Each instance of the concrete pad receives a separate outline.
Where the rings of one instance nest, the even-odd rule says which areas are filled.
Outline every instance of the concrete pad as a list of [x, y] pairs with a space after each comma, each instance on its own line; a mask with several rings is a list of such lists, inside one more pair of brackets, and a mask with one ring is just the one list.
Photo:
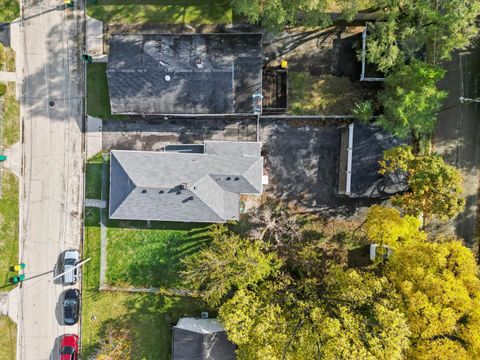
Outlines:
[[89, 116], [87, 116], [86, 132], [87, 142], [86, 146], [87, 150], [87, 159], [95, 155], [102, 151], [102, 123], [103, 123], [102, 119], [97, 118]]
[[86, 46], [88, 54], [93, 55], [91, 56], [103, 54], [103, 22], [88, 16], [86, 16]]
[[12, 72], [0, 71], [0, 82], [14, 82], [17, 80], [15, 72]]
[[7, 156], [7, 160], [3, 162], [3, 166], [11, 171], [18, 177], [20, 177], [21, 171], [21, 158], [22, 154], [21, 143], [17, 142], [9, 148], [5, 149], [4, 154], [5, 155]]
[[94, 55], [92, 59], [93, 63], [107, 63], [108, 61], [108, 55], [104, 54], [106, 55], [95, 56]]
[[105, 208], [106, 208], [106, 202], [105, 200], [91, 199], [86, 199], [85, 202], [85, 206], [88, 207]]
[[7, 314], [10, 318], [10, 319], [16, 323], [18, 322], [18, 317], [19, 297], [19, 288], [18, 286], [12, 290], [8, 293], [8, 306], [7, 311], [8, 309], [8, 314]]

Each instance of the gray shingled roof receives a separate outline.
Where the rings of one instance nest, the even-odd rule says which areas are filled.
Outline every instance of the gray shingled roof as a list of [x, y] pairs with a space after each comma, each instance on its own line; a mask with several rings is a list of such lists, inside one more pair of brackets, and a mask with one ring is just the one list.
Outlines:
[[378, 161], [382, 160], [384, 151], [393, 147], [407, 143], [395, 137], [377, 126], [358, 122], [354, 122], [353, 143], [351, 179], [351, 197], [357, 197], [378, 198], [387, 197], [406, 188], [406, 177], [400, 174], [391, 176], [385, 176], [378, 173], [379, 169]]
[[[235, 345], [229, 340], [223, 327], [214, 319], [181, 318], [172, 330], [172, 338], [173, 343], [172, 350], [172, 360], [233, 360], [236, 358], [235, 351]], [[218, 323], [218, 326], [208, 323], [212, 321]]]
[[[239, 202], [238, 195], [242, 193], [260, 194], [262, 190], [263, 161], [260, 155], [260, 143], [209, 142], [205, 154], [111, 150], [110, 166], [111, 170], [109, 215], [114, 219], [196, 222], [223, 222], [239, 218]], [[239, 151], [236, 155], [229, 153], [228, 144]]]
[[252, 95], [262, 93], [262, 65], [261, 34], [224, 34], [118, 34], [111, 37], [107, 74], [112, 114], [210, 114], [251, 113], [258, 112], [259, 98]]

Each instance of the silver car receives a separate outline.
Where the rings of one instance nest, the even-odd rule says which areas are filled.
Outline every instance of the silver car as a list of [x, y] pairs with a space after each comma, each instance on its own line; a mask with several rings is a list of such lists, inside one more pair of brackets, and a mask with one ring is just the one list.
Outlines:
[[68, 250], [64, 252], [63, 263], [63, 273], [64, 271], [63, 280], [64, 284], [72, 285], [76, 283], [78, 275], [78, 268], [73, 269], [77, 264], [79, 260], [79, 252], [76, 250]]

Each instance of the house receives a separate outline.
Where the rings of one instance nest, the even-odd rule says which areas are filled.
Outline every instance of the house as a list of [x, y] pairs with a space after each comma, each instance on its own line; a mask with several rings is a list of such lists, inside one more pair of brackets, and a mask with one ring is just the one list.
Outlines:
[[112, 114], [155, 115], [175, 115], [257, 114], [262, 112], [262, 59], [261, 34], [245, 33], [218, 33], [216, 34], [117, 34], [111, 36], [107, 73], [111, 110]]
[[112, 150], [110, 158], [110, 182], [109, 215], [111, 219], [222, 223], [230, 220], [239, 220], [239, 194], [262, 194], [263, 159], [260, 154], [261, 142], [237, 142], [205, 141], [202, 153], [187, 152], [181, 147], [176, 151], [136, 151]]
[[179, 319], [176, 326], [172, 327], [172, 360], [233, 360], [236, 358], [235, 353], [235, 345], [228, 339], [224, 327], [215, 319], [200, 319], [188, 317], [184, 317]]
[[383, 152], [393, 147], [405, 144], [405, 142], [393, 136], [377, 126], [358, 122], [354, 122], [341, 129], [341, 140], [338, 191], [339, 194], [355, 198], [386, 198], [407, 188], [407, 180], [405, 174], [382, 175], [377, 172], [380, 170], [378, 162], [383, 158]]

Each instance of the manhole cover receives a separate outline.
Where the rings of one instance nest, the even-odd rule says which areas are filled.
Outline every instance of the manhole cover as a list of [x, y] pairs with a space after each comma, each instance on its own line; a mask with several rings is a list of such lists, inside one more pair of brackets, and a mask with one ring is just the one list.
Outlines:
[[54, 107], [55, 106], [55, 102], [53, 101], [49, 101], [49, 105], [50, 107]]

